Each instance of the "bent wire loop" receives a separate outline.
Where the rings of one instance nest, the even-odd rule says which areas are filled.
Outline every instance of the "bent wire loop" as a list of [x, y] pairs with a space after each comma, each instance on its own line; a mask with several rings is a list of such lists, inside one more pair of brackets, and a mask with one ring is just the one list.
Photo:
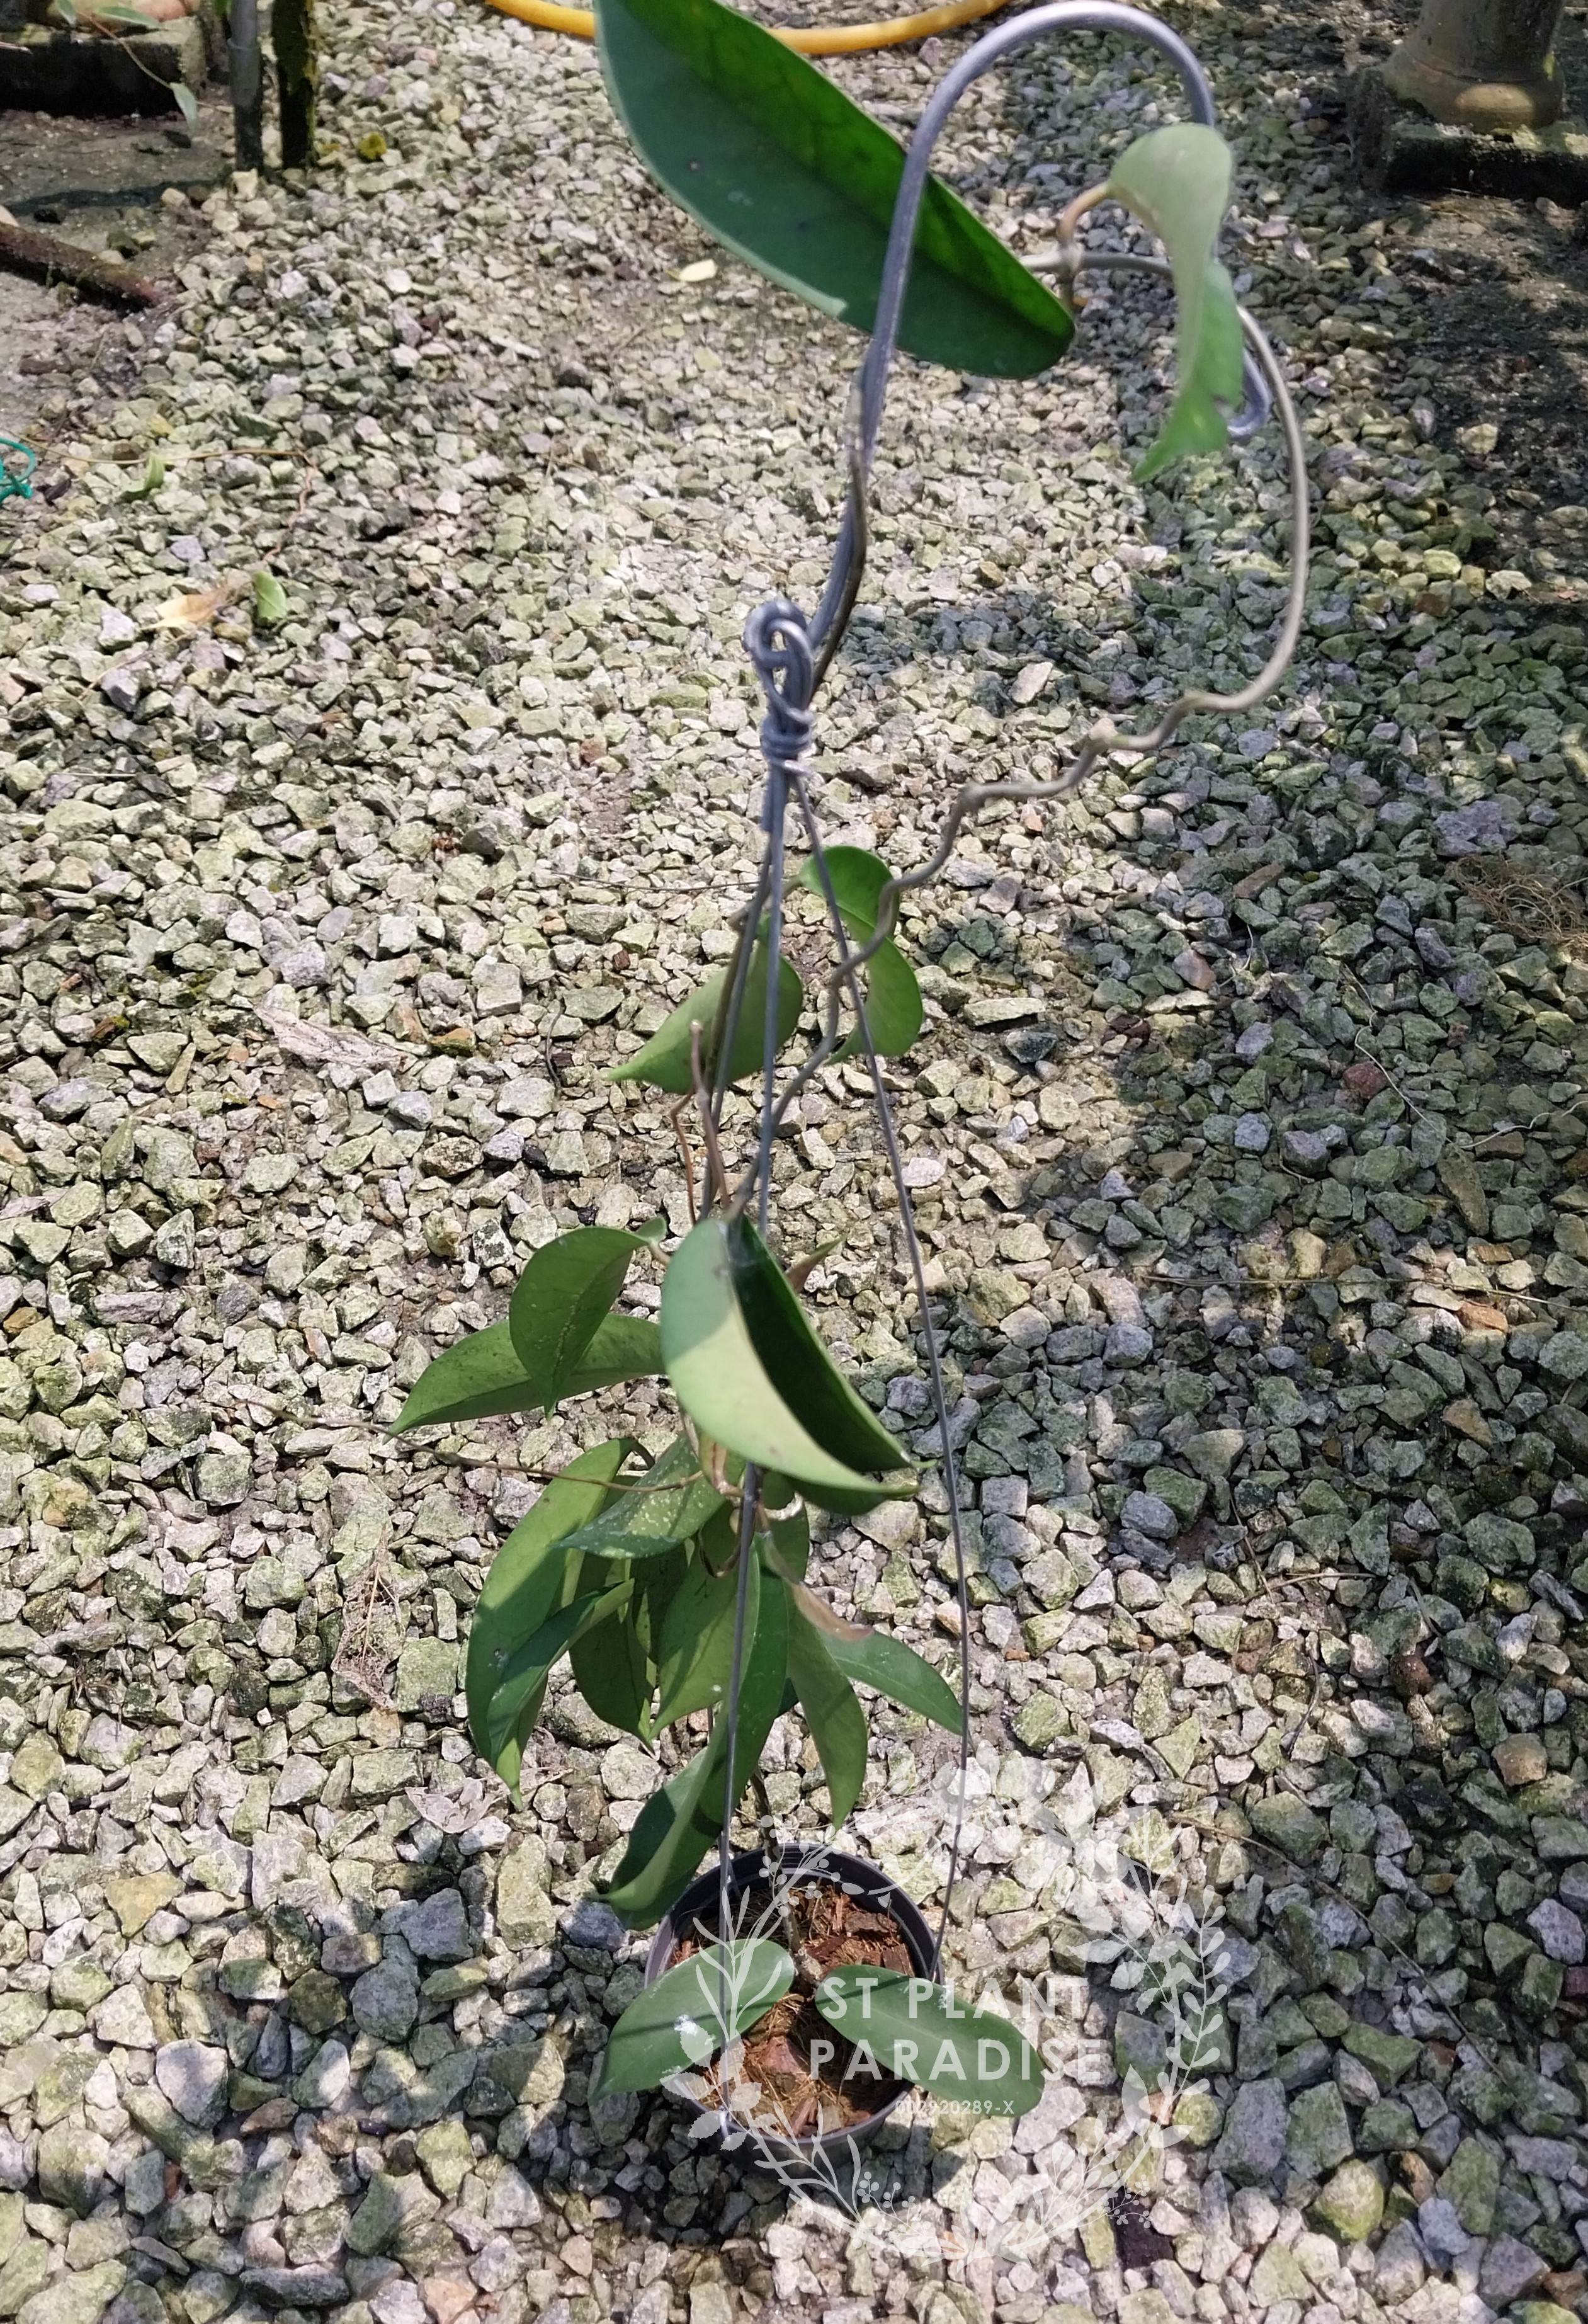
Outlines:
[[37, 465], [37, 456], [29, 445], [0, 435], [0, 503], [12, 496], [31, 500], [33, 490], [32, 478]]
[[[713, 1038], [717, 1060], [711, 1107], [719, 1120], [754, 946], [765, 946], [766, 995], [759, 1130], [754, 1159], [730, 1200], [736, 1213], [756, 1199], [763, 1231], [767, 1223], [774, 1139], [792, 1102], [839, 1048], [840, 1005], [852, 1008], [889, 1166], [918, 1309], [956, 1565], [961, 1711], [958, 1794], [933, 1969], [940, 1960], [959, 1855], [969, 1746], [970, 1634], [966, 1554], [950, 1411], [922, 1253], [886, 1086], [868, 1025], [862, 971], [892, 932], [900, 895], [938, 877], [965, 822], [992, 800], [1056, 800], [1073, 791], [1104, 756], [1155, 752], [1193, 712], [1238, 713], [1271, 692], [1292, 657], [1303, 620], [1308, 540], [1308, 475], [1300, 427], [1271, 343], [1244, 309], [1244, 401], [1228, 431], [1234, 441], [1249, 440], [1277, 408], [1284, 434], [1291, 502], [1290, 570], [1286, 604], [1273, 647], [1258, 678], [1233, 696], [1189, 689], [1170, 704], [1150, 733], [1122, 737], [1106, 717], [1096, 722], [1055, 779], [963, 785], [949, 807], [932, 861], [883, 886], [866, 942], [852, 945], [840, 908], [809, 788], [813, 696], [841, 639], [858, 594], [867, 546], [867, 484], [880, 429], [919, 214], [933, 149], [959, 97], [990, 67], [1052, 32], [1115, 32], [1155, 47], [1178, 71], [1193, 120], [1215, 125], [1213, 97], [1197, 57], [1179, 36], [1155, 17], [1114, 0], [1054, 0], [983, 35], [941, 82], [910, 143], [894, 210], [872, 338], [850, 391], [846, 431], [849, 488], [829, 577], [814, 616], [776, 596], [750, 614], [743, 639], [766, 704], [759, 737], [767, 773], [760, 818], [766, 843]], [[837, 963], [827, 982], [821, 1038], [779, 1093], [776, 1082], [786, 810], [796, 809], [826, 908]], [[727, 1704], [727, 1787], [721, 1847], [721, 1921], [728, 1926], [731, 1821], [737, 1797], [734, 1767], [758, 1472], [746, 1471], [734, 1648]], [[1168, 275], [1163, 261], [1140, 254], [1097, 252], [1083, 259], [1088, 267]]]

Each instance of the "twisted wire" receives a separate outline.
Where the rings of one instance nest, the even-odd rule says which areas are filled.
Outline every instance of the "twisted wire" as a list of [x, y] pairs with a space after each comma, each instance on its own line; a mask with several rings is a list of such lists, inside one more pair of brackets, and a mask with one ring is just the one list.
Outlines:
[[803, 766], [812, 748], [814, 721], [811, 705], [817, 671], [804, 613], [789, 600], [776, 596], [757, 606], [747, 619], [742, 640], [767, 706], [759, 729], [760, 746], [771, 778], [762, 816], [763, 828], [772, 829], [769, 817], [774, 792], [779, 791], [778, 781]]

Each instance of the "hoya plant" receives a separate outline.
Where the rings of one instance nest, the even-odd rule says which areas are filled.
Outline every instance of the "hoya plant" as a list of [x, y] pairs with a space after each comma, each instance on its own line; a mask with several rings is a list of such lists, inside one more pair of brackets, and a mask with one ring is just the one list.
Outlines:
[[[621, 1434], [579, 1453], [546, 1488], [497, 1554], [473, 1615], [464, 1673], [471, 1732], [478, 1751], [513, 1785], [554, 1668], [565, 1655], [583, 1697], [599, 1717], [647, 1742], [699, 1711], [711, 1713], [711, 1735], [641, 1812], [605, 1899], [630, 1927], [649, 1927], [674, 1906], [750, 1784], [774, 1719], [797, 1707], [820, 1753], [836, 1832], [859, 1799], [867, 1763], [867, 1695], [879, 1695], [959, 1735], [963, 1704], [934, 1665], [888, 1632], [840, 1619], [805, 1582], [812, 1511], [856, 1515], [918, 1486], [897, 1442], [838, 1369], [804, 1311], [797, 1284], [810, 1260], [784, 1263], [723, 1174], [711, 1090], [757, 1072], [767, 1016], [767, 944], [746, 934], [733, 1046], [723, 1047], [734, 984], [731, 968], [702, 985], [612, 1076], [676, 1095], [702, 1119], [708, 1158], [701, 1215], [665, 1260], [657, 1316], [624, 1313], [620, 1304], [635, 1261], [659, 1254], [665, 1224], [574, 1227], [536, 1250], [522, 1271], [503, 1320], [463, 1340], [430, 1364], [399, 1416], [399, 1430], [542, 1409], [635, 1379], [665, 1374], [678, 1408], [678, 1431], [658, 1453]], [[978, 2103], [1020, 2112], [1041, 2094], [1040, 2069], [1005, 2024], [960, 2008], [932, 1980], [865, 1965], [836, 1969], [818, 1984], [814, 2004], [852, 2052], [860, 2042], [881, 2074], [968, 2095], [962, 2055], [973, 2061]], [[651, 2087], [721, 2051], [785, 1998], [796, 1974], [786, 1949], [755, 1935], [714, 1942], [671, 1969], [619, 2022], [601, 2074], [602, 2091]], [[905, 957], [886, 939], [864, 968], [861, 1005], [873, 1054], [905, 1052], [923, 1023], [921, 989]], [[822, 859], [847, 931], [869, 936], [889, 869], [864, 850], [837, 847]], [[796, 970], [781, 958], [774, 1031], [780, 1046], [795, 1036], [806, 999]], [[859, 1038], [859, 1026], [826, 1052], [842, 1056]], [[822, 884], [810, 862], [796, 875], [809, 888]]]
[[[600, 1717], [647, 1741], [693, 1713], [726, 1705], [739, 1630], [745, 1652], [739, 1689], [735, 1803], [751, 1779], [773, 1720], [798, 1702], [823, 1761], [835, 1828], [846, 1820], [864, 1784], [867, 1736], [856, 1683], [959, 1732], [961, 1705], [936, 1668], [889, 1634], [840, 1620], [805, 1584], [810, 1508], [856, 1515], [916, 1489], [895, 1439], [839, 1370], [804, 1312], [796, 1283], [812, 1261], [785, 1266], [721, 1177], [709, 1077], [748, 1078], [761, 1047], [766, 945], [757, 940], [741, 949], [740, 1037], [723, 1060], [717, 1044], [732, 980], [727, 971], [702, 985], [611, 1077], [683, 1095], [682, 1116], [700, 1090], [710, 1163], [703, 1210], [666, 1261], [656, 1318], [619, 1307], [636, 1258], [659, 1250], [665, 1224], [576, 1227], [537, 1249], [522, 1271], [504, 1320], [461, 1341], [429, 1364], [399, 1416], [398, 1430], [541, 1409], [638, 1378], [665, 1374], [678, 1406], [678, 1434], [654, 1457], [627, 1434], [584, 1451], [552, 1481], [497, 1554], [475, 1609], [467, 1647], [465, 1691], [475, 1748], [513, 1784], [553, 1667], [566, 1655], [583, 1695]], [[641, 1817], [607, 1899], [632, 1926], [649, 1926], [674, 1903], [721, 1829], [727, 1803], [724, 1722]], [[913, 970], [889, 943], [867, 967], [873, 1047], [900, 1054], [920, 1032], [924, 1010]], [[890, 874], [863, 850], [836, 848], [824, 858], [858, 927]], [[805, 1001], [797, 971], [779, 961], [778, 1041], [793, 1038]]]
[[[965, 819], [987, 799], [1059, 798], [1107, 752], [1156, 750], [1191, 712], [1243, 710], [1278, 682], [1299, 626], [1306, 547], [1304, 452], [1276, 364], [1216, 255], [1231, 174], [1200, 69], [1173, 32], [1135, 8], [1060, 0], [1006, 23], [961, 57], [931, 104], [908, 152], [816, 69], [718, 0], [597, 0], [598, 37], [609, 92], [635, 147], [667, 193], [766, 277], [870, 335], [849, 449], [849, 500], [831, 581], [814, 617], [776, 599], [751, 615], [745, 641], [766, 700], [762, 857], [731, 960], [612, 1072], [675, 1099], [675, 1125], [702, 1159], [687, 1231], [668, 1251], [665, 1224], [573, 1227], [533, 1253], [501, 1319], [437, 1357], [410, 1394], [399, 1429], [544, 1410], [651, 1376], [665, 1379], [675, 1426], [659, 1452], [622, 1433], [584, 1450], [555, 1477], [496, 1554], [474, 1612], [465, 1660], [469, 1724], [477, 1750], [514, 1785], [553, 1671], [563, 1660], [596, 1715], [648, 1743], [675, 1729], [687, 1756], [639, 1813], [605, 1898], [630, 1928], [662, 1923], [717, 1849], [718, 1908], [674, 1938], [610, 2037], [598, 2090], [647, 2089], [711, 2067], [730, 2090], [748, 2041], [800, 2020], [808, 2047], [996, 2113], [1023, 2113], [1042, 2095], [1041, 2061], [1002, 2017], [967, 2009], [898, 1944], [847, 1943], [838, 1962], [737, 1919], [729, 1835], [775, 1720], [797, 1711], [821, 1758], [836, 1834], [861, 1795], [867, 1757], [867, 1703], [881, 1696], [954, 1734], [966, 1766], [968, 1618], [957, 1479], [926, 1284], [879, 1058], [904, 1056], [923, 1027], [921, 987], [893, 935], [901, 894], [937, 876]], [[1266, 669], [1240, 696], [1185, 693], [1134, 739], [1100, 722], [1054, 779], [970, 785], [948, 806], [937, 853], [905, 876], [865, 850], [824, 844], [806, 780], [813, 694], [841, 635], [865, 561], [867, 479], [894, 347], [982, 375], [1030, 376], [1062, 356], [1075, 331], [1071, 310], [927, 170], [932, 146], [957, 97], [996, 58], [1062, 27], [1118, 31], [1159, 48], [1179, 69], [1197, 118], [1141, 137], [1063, 214], [1059, 267], [1067, 290], [1088, 260], [1079, 239], [1088, 212], [1115, 201], [1152, 229], [1168, 256], [1112, 255], [1171, 276], [1177, 300], [1178, 389], [1139, 475], [1223, 446], [1242, 395], [1248, 430], [1278, 401], [1290, 457], [1294, 556], [1290, 602]], [[854, 1516], [921, 1487], [896, 1439], [834, 1363], [801, 1297], [814, 1259], [781, 1229], [773, 1204], [772, 1142], [792, 1101], [819, 1068], [851, 1056], [866, 1059], [909, 1255], [959, 1579], [960, 1687], [888, 1631], [841, 1620], [806, 1579], [812, 1517]], [[796, 885], [819, 899], [831, 939], [831, 971], [809, 992], [783, 945], [787, 894]], [[624, 1296], [635, 1266], [662, 1272], [656, 1314]], [[709, 1717], [697, 1749], [679, 1721]], [[785, 858], [785, 825], [803, 841], [797, 863]], [[754, 1100], [724, 1116], [731, 1089]]]

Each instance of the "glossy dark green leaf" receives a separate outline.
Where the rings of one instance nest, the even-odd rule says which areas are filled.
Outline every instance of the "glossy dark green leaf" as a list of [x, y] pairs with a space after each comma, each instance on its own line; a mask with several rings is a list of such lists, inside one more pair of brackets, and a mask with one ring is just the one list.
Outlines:
[[[691, 1564], [665, 1616], [656, 1649], [660, 1698], [655, 1724], [658, 1729], [700, 1709], [717, 1711], [728, 1699], [738, 1595], [738, 1569], [736, 1561], [716, 1572], [702, 1560]], [[753, 1637], [758, 1622], [761, 1575], [758, 1559], [753, 1562], [748, 1583], [746, 1637]], [[720, 1529], [729, 1534], [729, 1547], [733, 1546], [731, 1524]]]
[[[765, 275], [863, 332], [873, 328], [889, 224], [903, 169], [903, 147], [824, 75], [753, 22], [713, 0], [597, 0], [597, 36], [608, 91], [638, 154], [667, 192], [724, 244]], [[922, 208], [900, 331], [901, 346], [922, 358], [980, 375], [1026, 377], [1051, 366], [1069, 346], [1074, 324], [1064, 308], [938, 179], [931, 180]]]
[[856, 1471], [895, 1470], [902, 1463], [899, 1445], [842, 1375], [808, 1319], [796, 1295], [749, 1220], [741, 1217], [727, 1225], [726, 1240], [733, 1272], [733, 1287], [755, 1351], [773, 1385], [812, 1439], [827, 1452]]
[[465, 1674], [470, 1727], [477, 1749], [489, 1757], [486, 1711], [511, 1653], [576, 1593], [581, 1559], [564, 1549], [565, 1536], [598, 1514], [610, 1494], [610, 1481], [637, 1447], [632, 1440], [620, 1437], [581, 1453], [545, 1490], [502, 1545], [490, 1568], [474, 1610], [468, 1640]]
[[832, 1828], [836, 1831], [847, 1819], [859, 1798], [866, 1775], [867, 1730], [864, 1713], [849, 1682], [828, 1653], [823, 1637], [799, 1611], [791, 1609], [789, 1640], [789, 1671], [828, 1782]]
[[[916, 974], [891, 938], [883, 943], [863, 971], [867, 1022], [876, 1051], [884, 1056], [905, 1054], [919, 1036], [924, 1020], [923, 1002]], [[825, 850], [825, 863], [842, 919], [850, 936], [863, 945], [874, 933], [880, 892], [891, 875], [884, 861], [866, 850], [840, 845]], [[813, 858], [802, 866], [797, 883], [820, 898], [825, 891]], [[861, 1053], [864, 1047], [857, 1029], [836, 1054], [835, 1063]]]
[[506, 1319], [466, 1337], [434, 1358], [410, 1392], [394, 1425], [394, 1434], [418, 1426], [534, 1409], [537, 1403], [529, 1380], [513, 1348]]
[[651, 1245], [662, 1229], [660, 1223], [642, 1232], [595, 1226], [573, 1229], [537, 1250], [527, 1263], [513, 1291], [508, 1319], [512, 1345], [537, 1403], [551, 1410], [565, 1393], [592, 1346], [598, 1326], [616, 1300], [636, 1252]]
[[[801, 1490], [819, 1499], [825, 1485], [864, 1494], [877, 1489], [813, 1438], [771, 1380], [752, 1340], [739, 1297], [729, 1230], [721, 1217], [711, 1213], [693, 1228], [670, 1259], [664, 1281], [659, 1317], [665, 1360], [678, 1401], [701, 1431], [748, 1461], [793, 1477]], [[831, 1358], [821, 1356], [830, 1372]]]
[[[713, 1035], [730, 971], [725, 966], [678, 1006], [640, 1050], [610, 1071], [608, 1078], [615, 1082], [639, 1082], [680, 1096], [693, 1090], [692, 1028], [700, 1025], [703, 1072], [710, 1082], [713, 1069]], [[737, 1081], [759, 1071], [763, 1061], [766, 986], [766, 946], [757, 943], [753, 950], [730, 1059], [730, 1081]], [[793, 1037], [803, 1001], [803, 983], [785, 954], [779, 962], [779, 1047]]]
[[[413, 1388], [392, 1430], [395, 1434], [423, 1425], [447, 1425], [490, 1416], [540, 1409], [542, 1398], [514, 1348], [507, 1319], [468, 1335], [434, 1359]], [[563, 1392], [567, 1397], [662, 1371], [659, 1328], [652, 1318], [610, 1314], [602, 1317]]]
[[791, 1956], [769, 1939], [752, 1937], [714, 1943], [670, 1968], [655, 1984], [643, 1988], [614, 2024], [589, 2093], [592, 2100], [609, 2094], [656, 2089], [673, 2074], [702, 2065], [754, 2024], [792, 1987], [795, 1972]]
[[884, 1631], [840, 1620], [807, 1590], [794, 1592], [798, 1609], [818, 1632], [833, 1662], [847, 1679], [867, 1685], [900, 1706], [917, 1712], [953, 1733], [959, 1733], [963, 1719], [959, 1702], [942, 1676], [913, 1649]]
[[494, 1763], [495, 1772], [516, 1794], [520, 1782], [522, 1754], [538, 1720], [544, 1702], [546, 1685], [545, 1682], [532, 1692], [522, 1707], [512, 1736], [503, 1746]]
[[1180, 123], [1150, 132], [1131, 144], [1113, 165], [1108, 189], [1150, 227], [1163, 244], [1174, 273], [1178, 391], [1157, 439], [1134, 472], [1143, 482], [1187, 454], [1218, 450], [1228, 441], [1225, 411], [1240, 405], [1243, 383], [1244, 337], [1233, 283], [1215, 254], [1230, 189], [1232, 157], [1218, 133], [1199, 124]]
[[[707, 1747], [646, 1803], [631, 1831], [629, 1847], [605, 1899], [629, 1927], [651, 1926], [675, 1901], [721, 1831], [726, 1785], [726, 1721], [718, 1718]], [[748, 1784], [781, 1702], [787, 1671], [787, 1596], [785, 1591], [763, 1588], [755, 1637], [742, 1674], [734, 1781], [736, 1803]]]
[[912, 1498], [917, 1487], [913, 1474], [906, 1472], [892, 1482], [867, 1483], [858, 1488], [849, 1489], [823, 1484], [817, 1485], [784, 1480], [786, 1488], [802, 1493], [817, 1508], [838, 1514], [864, 1515], [890, 1500]]
[[644, 1610], [631, 1584], [627, 1598], [600, 1621], [585, 1627], [570, 1646], [569, 1659], [574, 1680], [587, 1706], [599, 1718], [637, 1737], [648, 1735], [647, 1713], [654, 1688], [652, 1669], [637, 1618]]
[[1015, 2117], [1030, 2112], [1042, 2098], [1044, 2077], [1042, 2057], [1016, 2024], [993, 2012], [969, 2007], [949, 1987], [895, 1970], [860, 1966], [832, 1970], [815, 1990], [815, 2006], [830, 2024], [875, 2061], [883, 2077], [906, 2080], [985, 2114]]
[[621, 1602], [629, 1585], [623, 1583], [615, 1588], [587, 1591], [552, 1614], [541, 1627], [507, 1655], [487, 1703], [484, 1721], [486, 1746], [483, 1754], [495, 1766], [505, 1748], [518, 1739], [520, 1715], [528, 1701], [545, 1687], [549, 1672], [583, 1630]]
[[701, 1471], [698, 1453], [686, 1438], [679, 1437], [647, 1470], [625, 1479], [599, 1516], [569, 1536], [565, 1547], [587, 1555], [602, 1558], [640, 1559], [662, 1554], [697, 1533], [721, 1504], [722, 1497]]
[[[694, 1539], [680, 1544], [661, 1555], [643, 1560], [630, 1569], [636, 1590], [638, 1630], [653, 1667], [657, 1663], [662, 1628], [673, 1600], [693, 1564], [697, 1563], [702, 1545], [715, 1538], [720, 1527], [730, 1536], [735, 1511], [726, 1505], [720, 1508]], [[731, 1538], [726, 1551], [711, 1553], [711, 1563], [721, 1564], [731, 1552]]]

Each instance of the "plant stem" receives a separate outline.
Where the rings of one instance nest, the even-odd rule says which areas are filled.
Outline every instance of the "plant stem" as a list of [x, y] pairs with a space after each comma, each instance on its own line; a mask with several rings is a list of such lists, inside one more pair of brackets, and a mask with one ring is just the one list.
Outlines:
[[719, 1929], [726, 1932], [730, 1926], [732, 1853], [731, 1823], [737, 1799], [735, 1776], [740, 1698], [748, 1618], [748, 1577], [755, 1549], [755, 1523], [761, 1474], [754, 1465], [747, 1465], [742, 1480], [739, 1532], [739, 1562], [736, 1591], [734, 1632], [728, 1700], [722, 1714], [726, 1721], [725, 1791], [719, 1858]]
[[847, 976], [851, 1004], [855, 1009], [903, 1228], [921, 1319], [932, 1406], [942, 1441], [942, 1471], [956, 1570], [961, 1710], [955, 1823], [942, 1911], [933, 1948], [932, 1975], [939, 1973], [960, 1851], [969, 1755], [970, 1636], [967, 1559], [957, 1465], [950, 1433], [950, 1414], [937, 1334], [932, 1319], [923, 1261], [894, 1120], [877, 1055], [870, 1035], [864, 993], [844, 926], [815, 815], [802, 775], [794, 777], [794, 793], [816, 866], [840, 960], [837, 976]]
[[728, 1182], [719, 1141], [717, 1124], [707, 1090], [702, 1051], [701, 1027], [696, 1023], [691, 1027], [691, 1061], [696, 1103], [700, 1111], [708, 1162], [707, 1207], [728, 1201]]

